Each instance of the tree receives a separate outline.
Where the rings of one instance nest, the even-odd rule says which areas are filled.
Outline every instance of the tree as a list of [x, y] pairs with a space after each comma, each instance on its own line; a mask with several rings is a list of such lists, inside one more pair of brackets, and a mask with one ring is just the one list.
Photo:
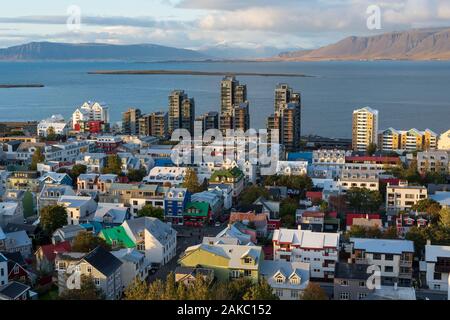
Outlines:
[[393, 226], [389, 226], [383, 233], [382, 238], [387, 239], [398, 239], [398, 235], [397, 228]]
[[156, 218], [162, 221], [164, 220], [164, 211], [163, 209], [158, 207], [154, 207], [151, 205], [145, 205], [143, 208], [138, 211], [137, 216], [140, 217], [151, 217]]
[[372, 156], [376, 153], [377, 149], [377, 145], [375, 143], [371, 143], [367, 146], [366, 151], [366, 152], [368, 156]]
[[243, 300], [279, 300], [278, 296], [276, 296], [273, 292], [273, 290], [267, 282], [266, 280], [262, 279], [256, 283], [258, 284], [252, 286], [243, 296]]
[[190, 168], [188, 168], [184, 179], [183, 186], [185, 188], [191, 193], [195, 193], [202, 192], [203, 190], [201, 185], [198, 180], [198, 177], [194, 169]]
[[104, 239], [98, 237], [91, 233], [91, 232], [84, 231], [82, 232], [81, 232], [74, 238], [72, 246], [72, 251], [74, 252], [78, 252], [87, 253], [93, 250], [97, 247], [100, 246], [106, 249], [106, 250], [110, 250], [109, 246]]
[[366, 213], [375, 212], [379, 210], [382, 203], [382, 197], [379, 191], [372, 191], [368, 189], [364, 188], [351, 188], [347, 193], [346, 197], [348, 201], [350, 208], [354, 210], [361, 213]]
[[409, 230], [405, 236], [405, 239], [408, 240], [413, 241], [415, 250], [415, 255], [419, 257], [421, 257], [425, 246], [427, 242], [427, 237], [426, 233], [423, 228], [419, 228], [415, 226]]
[[95, 284], [92, 278], [84, 276], [82, 276], [81, 281], [80, 289], [67, 290], [62, 293], [59, 298], [61, 300], [100, 300], [104, 299], [103, 293]]
[[325, 291], [318, 284], [311, 282], [310, 281], [308, 285], [305, 289], [301, 297], [301, 300], [327, 300], [329, 299]]
[[47, 234], [51, 234], [57, 229], [67, 225], [67, 221], [68, 215], [65, 207], [60, 205], [53, 205], [42, 208], [40, 211], [40, 223], [43, 229]]
[[33, 216], [35, 213], [35, 209], [33, 195], [30, 191], [26, 191], [24, 195], [22, 200], [24, 217], [27, 218]]
[[128, 170], [127, 176], [130, 182], [141, 182], [145, 176], [146, 176], [147, 172], [145, 168], [141, 168], [137, 170], [136, 169], [132, 169]]
[[77, 178], [82, 174], [84, 174], [87, 172], [87, 168], [85, 165], [81, 164], [74, 164], [70, 172], [70, 175], [74, 182], [76, 182]]
[[31, 158], [30, 170], [36, 171], [37, 169], [37, 164], [45, 161], [45, 157], [43, 153], [41, 148], [37, 148]]
[[445, 228], [450, 228], [450, 208], [443, 208], [440, 210], [439, 217], [439, 221], [441, 226]]
[[250, 205], [254, 203], [259, 197], [263, 197], [267, 199], [269, 196], [269, 192], [266, 188], [255, 185], [252, 185], [243, 190], [243, 191], [240, 196], [240, 200], [241, 204], [246, 205]]
[[55, 141], [57, 139], [57, 135], [56, 135], [54, 127], [50, 126], [47, 130], [47, 135], [46, 139], [49, 141]]
[[140, 281], [140, 280], [136, 278], [132, 284], [126, 288], [125, 293], [124, 291], [125, 300], [149, 300], [149, 285], [144, 281]]
[[105, 174], [112, 174], [121, 175], [122, 173], [122, 164], [121, 160], [119, 156], [115, 154], [111, 154], [113, 155], [108, 155], [107, 160], [107, 165], [103, 168], [102, 173]]

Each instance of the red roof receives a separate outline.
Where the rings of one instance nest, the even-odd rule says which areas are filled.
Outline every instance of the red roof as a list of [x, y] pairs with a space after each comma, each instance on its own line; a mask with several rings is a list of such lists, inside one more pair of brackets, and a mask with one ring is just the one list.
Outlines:
[[346, 225], [350, 227], [351, 226], [353, 225], [353, 219], [358, 218], [368, 218], [369, 220], [376, 219], [380, 219], [380, 215], [378, 214], [365, 214], [351, 213], [347, 213], [346, 216]]
[[303, 212], [302, 216], [305, 217], [324, 218], [325, 214], [326, 213], [314, 211], [306, 211], [304, 212]]
[[393, 157], [373, 156], [348, 156], [350, 157], [346, 157], [346, 162], [351, 162], [358, 163], [367, 162], [382, 163], [380, 164], [387, 163], [397, 163], [401, 160], [397, 157]]
[[329, 212], [327, 216], [331, 218], [337, 218], [337, 212], [335, 211], [331, 212]]
[[50, 261], [54, 261], [56, 257], [56, 254], [59, 253], [69, 252], [71, 251], [71, 247], [70, 242], [66, 241], [54, 245], [52, 244], [41, 246], [41, 248], [45, 257]]
[[321, 201], [322, 197], [322, 192], [320, 191], [309, 191], [306, 193], [306, 197], [308, 198], [315, 199], [320, 199]]
[[400, 179], [396, 178], [389, 178], [387, 179], [380, 179], [380, 183], [385, 183], [390, 185], [397, 186], [399, 185]]

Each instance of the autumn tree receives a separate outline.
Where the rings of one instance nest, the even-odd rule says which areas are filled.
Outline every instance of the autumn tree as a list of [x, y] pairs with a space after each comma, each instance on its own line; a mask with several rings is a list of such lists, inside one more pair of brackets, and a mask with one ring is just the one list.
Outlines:
[[52, 206], [43, 207], [40, 211], [40, 223], [43, 229], [46, 233], [50, 235], [57, 229], [67, 225], [67, 219], [68, 215], [65, 207], [60, 205], [50, 205]]
[[375, 143], [371, 143], [367, 146], [366, 151], [366, 152], [368, 156], [372, 156], [376, 153], [377, 149], [377, 145]]
[[37, 148], [33, 154], [31, 159], [30, 170], [36, 171], [37, 169], [37, 164], [45, 161], [45, 157], [42, 151], [42, 148]]
[[199, 182], [197, 174], [194, 169], [190, 168], [186, 169], [186, 174], [184, 179], [183, 186], [185, 188], [191, 193], [196, 193], [201, 192], [204, 190]]
[[321, 285], [311, 282], [310, 281], [308, 285], [305, 289], [301, 297], [301, 300], [329, 300], [329, 299], [326, 293], [320, 286]]
[[162, 221], [164, 220], [164, 211], [163, 209], [158, 207], [154, 207], [151, 205], [145, 205], [144, 207], [137, 212], [137, 216], [140, 217], [151, 217], [156, 218]]
[[102, 292], [95, 284], [91, 277], [81, 276], [81, 282], [80, 289], [65, 290], [59, 297], [60, 300], [103, 300], [104, 296]]
[[267, 199], [269, 196], [269, 192], [266, 188], [255, 185], [253, 185], [248, 187], [243, 190], [240, 196], [240, 200], [241, 204], [246, 205], [250, 205], [254, 203], [259, 197], [263, 197]]
[[96, 236], [92, 233], [90, 232], [85, 231], [81, 232], [74, 238], [72, 246], [72, 251], [74, 252], [78, 252], [87, 253], [93, 250], [97, 247], [100, 246], [106, 249], [106, 250], [110, 250], [109, 246], [104, 239], [100, 238]]
[[450, 228], [450, 208], [446, 207], [447, 208], [442, 208], [439, 213], [439, 221], [441, 226], [445, 228]]
[[273, 293], [273, 290], [267, 282], [266, 280], [262, 279], [255, 285], [251, 286], [249, 290], [244, 294], [243, 299], [244, 300], [279, 300], [278, 296]]
[[105, 167], [102, 169], [102, 173], [105, 174], [112, 174], [121, 175], [122, 173], [122, 162], [119, 156], [115, 154], [108, 155], [107, 162], [107, 163]]

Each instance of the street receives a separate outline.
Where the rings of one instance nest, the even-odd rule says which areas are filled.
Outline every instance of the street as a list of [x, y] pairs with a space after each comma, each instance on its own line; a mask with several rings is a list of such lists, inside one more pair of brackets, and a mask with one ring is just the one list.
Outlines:
[[180, 226], [171, 226], [178, 232], [177, 239], [177, 253], [175, 257], [168, 263], [157, 270], [155, 274], [149, 275], [147, 281], [150, 283], [158, 279], [165, 280], [167, 276], [170, 272], [174, 272], [178, 264], [178, 260], [180, 256], [188, 247], [200, 244], [205, 236], [215, 236], [226, 227], [227, 223], [223, 223], [219, 227], [207, 225], [200, 228]]

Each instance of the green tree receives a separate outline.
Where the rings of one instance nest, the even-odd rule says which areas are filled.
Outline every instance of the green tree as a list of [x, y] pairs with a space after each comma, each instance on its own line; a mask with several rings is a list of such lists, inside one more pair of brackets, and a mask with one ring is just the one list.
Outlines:
[[85, 165], [81, 164], [75, 164], [70, 171], [70, 175], [74, 182], [76, 183], [77, 178], [82, 174], [86, 174], [87, 170], [87, 168]]
[[67, 219], [68, 215], [65, 207], [60, 205], [53, 205], [42, 208], [40, 211], [40, 223], [44, 231], [49, 235], [50, 235], [57, 229], [67, 225]]
[[74, 238], [72, 246], [72, 251], [74, 252], [78, 252], [87, 253], [93, 250], [97, 247], [100, 246], [106, 249], [106, 250], [110, 250], [111, 249], [104, 239], [98, 237], [91, 233], [91, 232], [84, 231], [82, 232], [81, 232]]
[[82, 275], [80, 289], [76, 289], [68, 290], [64, 291], [59, 297], [60, 300], [103, 300], [104, 296], [102, 292], [94, 283], [93, 279], [89, 277], [83, 276]]
[[199, 182], [198, 177], [194, 169], [190, 168], [188, 168], [184, 179], [183, 186], [185, 188], [191, 193], [195, 193], [202, 192], [203, 190], [202, 186]]
[[43, 153], [41, 148], [37, 148], [31, 158], [30, 170], [36, 171], [37, 169], [37, 164], [45, 161], [45, 157]]
[[267, 189], [256, 185], [253, 185], [248, 187], [243, 190], [240, 196], [240, 200], [241, 204], [246, 205], [250, 205], [254, 203], [259, 197], [263, 197], [267, 199], [269, 197], [269, 193]]
[[258, 283], [250, 287], [250, 289], [244, 294], [243, 299], [244, 300], [279, 300], [278, 296], [276, 296], [273, 292], [273, 290], [267, 282], [266, 280], [262, 279], [258, 282]]
[[103, 168], [102, 173], [105, 174], [112, 174], [121, 175], [122, 173], [122, 164], [121, 160], [119, 156], [115, 154], [111, 154], [113, 155], [108, 155], [107, 159], [107, 163], [105, 167]]
[[24, 217], [27, 218], [32, 216], [36, 213], [35, 210], [33, 194], [29, 191], [26, 191], [24, 195], [22, 200]]
[[145, 176], [146, 176], [147, 172], [145, 168], [141, 168], [137, 170], [136, 169], [132, 169], [128, 170], [127, 176], [130, 182], [141, 182]]
[[421, 257], [425, 246], [427, 242], [427, 235], [424, 228], [419, 228], [415, 226], [409, 230], [405, 236], [405, 239], [408, 240], [413, 241], [415, 250], [415, 254], [417, 257]]
[[132, 284], [126, 288], [125, 293], [124, 291], [125, 300], [149, 300], [149, 290], [150, 292], [149, 285], [144, 281], [140, 281], [140, 280], [136, 278]]
[[164, 211], [163, 209], [158, 207], [154, 207], [151, 205], [145, 205], [144, 207], [137, 212], [137, 216], [140, 217], [151, 217], [159, 219], [162, 221], [164, 220]]
[[308, 285], [305, 289], [301, 297], [301, 300], [329, 300], [329, 299], [326, 293], [320, 286], [321, 285], [311, 282], [310, 281]]
[[398, 235], [397, 228], [393, 226], [389, 226], [383, 233], [382, 238], [387, 239], [398, 239]]
[[50, 126], [47, 130], [47, 135], [46, 139], [49, 141], [55, 141], [57, 139], [57, 135], [56, 135], [54, 127]]
[[366, 152], [368, 156], [372, 156], [376, 153], [377, 149], [377, 145], [374, 143], [370, 143], [367, 147]]
[[349, 203], [349, 207], [355, 211], [362, 213], [368, 213], [375, 212], [379, 210], [382, 203], [382, 197], [379, 191], [372, 191], [365, 188], [351, 188], [347, 193], [346, 197]]

